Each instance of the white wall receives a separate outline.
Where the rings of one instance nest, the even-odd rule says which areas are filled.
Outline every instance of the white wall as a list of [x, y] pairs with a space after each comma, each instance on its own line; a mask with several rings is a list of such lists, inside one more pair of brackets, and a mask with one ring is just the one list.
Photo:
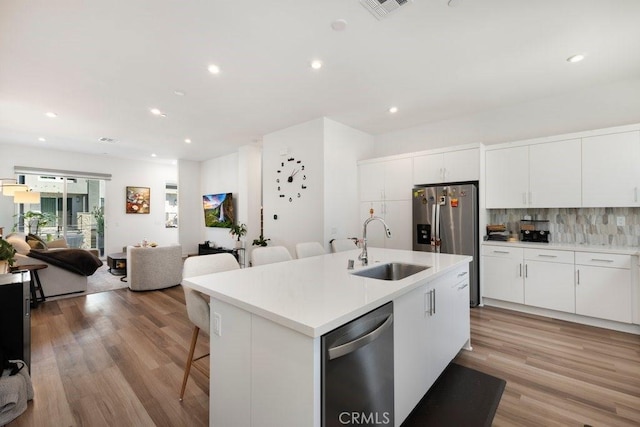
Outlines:
[[229, 155], [201, 162], [200, 175], [200, 199], [198, 207], [193, 209], [199, 210], [200, 214], [199, 224], [204, 233], [203, 241], [208, 240], [216, 246], [229, 248], [233, 248], [235, 244], [233, 237], [229, 233], [229, 228], [204, 227], [204, 214], [201, 196], [208, 194], [233, 193], [234, 205], [238, 215], [238, 194], [239, 184], [238, 153], [234, 153]]
[[359, 218], [358, 172], [357, 161], [373, 157], [374, 153], [374, 138], [370, 135], [325, 118], [324, 155], [325, 180], [324, 191], [324, 241], [325, 249], [329, 251], [329, 241], [334, 238], [356, 237], [361, 235], [361, 229], [364, 218]]
[[640, 93], [640, 78], [585, 89], [552, 97], [471, 115], [414, 127], [377, 136], [375, 140], [375, 158], [390, 155], [479, 142], [489, 144], [534, 138], [615, 126], [637, 123], [640, 116], [640, 96], [628, 97], [628, 93]]
[[178, 217], [179, 237], [182, 247], [183, 255], [194, 254], [198, 252], [198, 244], [204, 241], [203, 237], [204, 219], [202, 204], [202, 194], [200, 190], [200, 183], [201, 163], [193, 161], [181, 160], [178, 163], [178, 205], [179, 213]]
[[[261, 230], [260, 231], [261, 224], [260, 211], [262, 204], [262, 188], [261, 184], [262, 174], [262, 154], [261, 147], [257, 145], [247, 145], [240, 148], [238, 152], [239, 156], [239, 163], [238, 167], [239, 171], [238, 200], [238, 221], [247, 225], [247, 234], [245, 237], [246, 242], [245, 246], [246, 250], [245, 256], [247, 261], [250, 259], [250, 253], [253, 248], [251, 245], [252, 241], [260, 236]], [[244, 265], [249, 265], [246, 261]]]
[[[262, 171], [262, 177], [265, 238], [270, 238], [270, 246], [285, 245], [295, 258], [295, 243], [309, 241], [323, 242], [324, 238], [323, 213], [324, 185], [323, 147], [324, 128], [324, 118], [314, 120], [263, 136]], [[289, 156], [303, 162], [306, 171], [297, 174], [293, 183], [289, 184], [285, 181], [294, 166], [286, 160]], [[282, 199], [279, 195], [277, 179], [280, 179], [280, 186], [287, 196]], [[300, 189], [302, 181], [308, 187], [304, 190]], [[301, 194], [300, 199], [295, 196], [299, 188]], [[288, 198], [290, 194], [294, 195], [291, 203]], [[302, 180], [303, 175], [307, 176], [306, 180]]]
[[[8, 144], [1, 144], [0, 149], [0, 177], [14, 177], [14, 166], [19, 166], [112, 174], [113, 178], [106, 183], [105, 228], [105, 254], [121, 251], [123, 246], [137, 243], [146, 238], [161, 244], [169, 244], [178, 242], [178, 229], [165, 227], [165, 186], [167, 182], [177, 182], [177, 167], [175, 166], [103, 156], [88, 155]], [[151, 205], [149, 214], [125, 214], [125, 196], [126, 186], [150, 187]], [[11, 197], [0, 196], [0, 226], [5, 227], [5, 235], [11, 230], [15, 221], [15, 206]]]

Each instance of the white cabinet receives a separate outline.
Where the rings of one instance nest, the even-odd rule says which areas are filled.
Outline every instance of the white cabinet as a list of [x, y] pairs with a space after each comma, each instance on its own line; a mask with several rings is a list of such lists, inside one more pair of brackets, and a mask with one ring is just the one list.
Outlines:
[[[482, 247], [482, 297], [487, 298], [608, 320], [626, 323], [634, 323], [634, 297], [635, 275], [632, 271], [632, 260], [636, 259], [630, 255], [523, 247], [484, 243]], [[633, 268], [637, 268], [634, 261]]]
[[538, 307], [573, 313], [575, 312], [574, 276], [574, 253], [570, 251], [560, 251], [537, 249], [524, 249], [524, 286], [525, 304]]
[[370, 223], [367, 230], [368, 246], [410, 250], [412, 246], [412, 211], [411, 200], [413, 187], [411, 182], [412, 172], [412, 159], [408, 158], [368, 163], [359, 164], [360, 216], [361, 223], [370, 216], [370, 210], [373, 209], [373, 215], [383, 218], [391, 231], [391, 238], [386, 238], [385, 230], [381, 223], [375, 222]]
[[464, 266], [427, 285], [418, 288], [394, 300], [394, 375], [395, 421], [398, 426], [413, 409], [446, 367], [470, 338], [469, 318], [468, 266]]
[[640, 131], [634, 131], [590, 137], [585, 137], [582, 141], [582, 162], [583, 166], [582, 189], [583, 206], [592, 207], [640, 206], [639, 194], [640, 188]]
[[480, 156], [478, 147], [471, 149], [459, 150], [440, 153], [428, 154], [414, 157], [413, 162], [413, 184], [418, 185], [451, 182], [478, 181], [480, 173], [479, 170]]
[[555, 207], [579, 207], [581, 203], [581, 143], [580, 138], [562, 141], [500, 149], [487, 151], [485, 156], [486, 174], [486, 200], [487, 208]]
[[371, 163], [363, 163], [358, 166], [359, 172], [359, 193], [360, 201], [401, 200], [410, 200], [412, 187], [412, 168], [413, 166], [411, 158], [403, 158], [401, 159], [389, 160]]
[[485, 157], [485, 186], [486, 208], [490, 209], [495, 208], [521, 208], [527, 206], [529, 172], [528, 149], [527, 145], [522, 147], [507, 148], [487, 151]]
[[529, 146], [529, 183], [528, 206], [533, 207], [580, 207], [582, 202], [581, 193], [581, 139], [576, 139], [567, 140]]
[[576, 313], [588, 316], [628, 323], [632, 323], [631, 262], [631, 257], [624, 255], [593, 253], [583, 252], [585, 253], [576, 253], [576, 287], [575, 291], [576, 301]]
[[370, 209], [373, 209], [374, 215], [383, 218], [391, 232], [391, 237], [387, 239], [384, 227], [380, 222], [376, 221], [369, 223], [367, 229], [367, 241], [369, 247], [374, 247], [411, 250], [412, 246], [412, 206], [410, 200], [400, 200], [398, 201], [379, 201], [375, 202], [371, 201], [361, 203], [360, 218], [362, 222], [370, 216]]
[[522, 304], [524, 303], [523, 260], [523, 249], [516, 247], [507, 247], [482, 245], [482, 291], [483, 297], [485, 297]]

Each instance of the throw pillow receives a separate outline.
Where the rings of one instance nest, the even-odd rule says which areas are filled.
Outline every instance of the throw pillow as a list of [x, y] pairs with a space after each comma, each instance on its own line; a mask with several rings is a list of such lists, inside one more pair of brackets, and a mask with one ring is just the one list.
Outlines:
[[49, 248], [48, 247], [45, 241], [43, 240], [38, 236], [32, 234], [28, 234], [26, 238], [26, 241], [32, 249], [41, 249], [46, 250]]

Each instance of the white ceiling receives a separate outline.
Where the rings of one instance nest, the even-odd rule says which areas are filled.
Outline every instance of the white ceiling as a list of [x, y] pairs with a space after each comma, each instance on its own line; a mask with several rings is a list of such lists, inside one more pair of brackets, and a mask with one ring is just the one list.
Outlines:
[[[41, 146], [80, 152], [145, 158], [202, 160], [233, 152], [240, 145], [259, 143], [262, 135], [322, 116], [374, 135], [471, 114], [640, 76], [640, 0], [465, 0], [450, 8], [445, 0], [416, 0], [379, 21], [355, 0], [281, 0], [265, 1], [177, 0], [99, 1], [3, 0], [0, 4], [0, 142]], [[331, 22], [344, 18], [348, 24], [344, 32], [333, 31]], [[566, 63], [566, 57], [583, 52], [587, 59], [577, 64]], [[324, 62], [322, 70], [312, 70], [308, 63], [316, 57]], [[213, 62], [221, 67], [220, 75], [212, 75], [206, 69]], [[149, 110], [159, 107], [168, 117], [154, 117]], [[44, 116], [47, 110], [59, 114], [55, 120]], [[101, 136], [116, 139], [114, 143], [98, 142]], [[392, 115], [386, 110], [395, 104], [400, 111]]]

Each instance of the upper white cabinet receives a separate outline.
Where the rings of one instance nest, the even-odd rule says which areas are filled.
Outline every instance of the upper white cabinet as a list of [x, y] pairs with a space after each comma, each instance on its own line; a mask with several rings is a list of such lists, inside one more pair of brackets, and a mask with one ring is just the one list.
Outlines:
[[640, 206], [640, 148], [640, 130], [630, 132], [618, 133], [582, 138], [582, 162], [583, 166], [582, 187], [583, 207], [613, 207]]
[[528, 146], [499, 149], [486, 152], [485, 160], [486, 174], [485, 184], [486, 194], [486, 208], [519, 208], [528, 206], [527, 201], [529, 174]]
[[372, 163], [364, 163], [359, 165], [359, 187], [360, 201], [399, 200], [410, 200], [412, 187], [412, 158], [403, 158]]
[[581, 139], [576, 139], [567, 140], [529, 146], [529, 183], [528, 206], [533, 207], [581, 207], [581, 174], [582, 168], [580, 155], [581, 151]]
[[475, 181], [479, 179], [480, 171], [479, 172], [480, 156], [478, 148], [468, 149], [416, 156], [413, 160], [413, 184], [418, 185], [451, 182]]
[[524, 208], [585, 207], [627, 207], [640, 206], [640, 131], [626, 127], [571, 135], [570, 139], [551, 141], [537, 141], [524, 145], [488, 147], [485, 156], [485, 194], [486, 208]]
[[487, 208], [559, 207], [577, 207], [581, 205], [581, 139], [567, 140], [527, 146], [521, 146], [487, 151], [485, 160], [486, 170], [486, 200]]

